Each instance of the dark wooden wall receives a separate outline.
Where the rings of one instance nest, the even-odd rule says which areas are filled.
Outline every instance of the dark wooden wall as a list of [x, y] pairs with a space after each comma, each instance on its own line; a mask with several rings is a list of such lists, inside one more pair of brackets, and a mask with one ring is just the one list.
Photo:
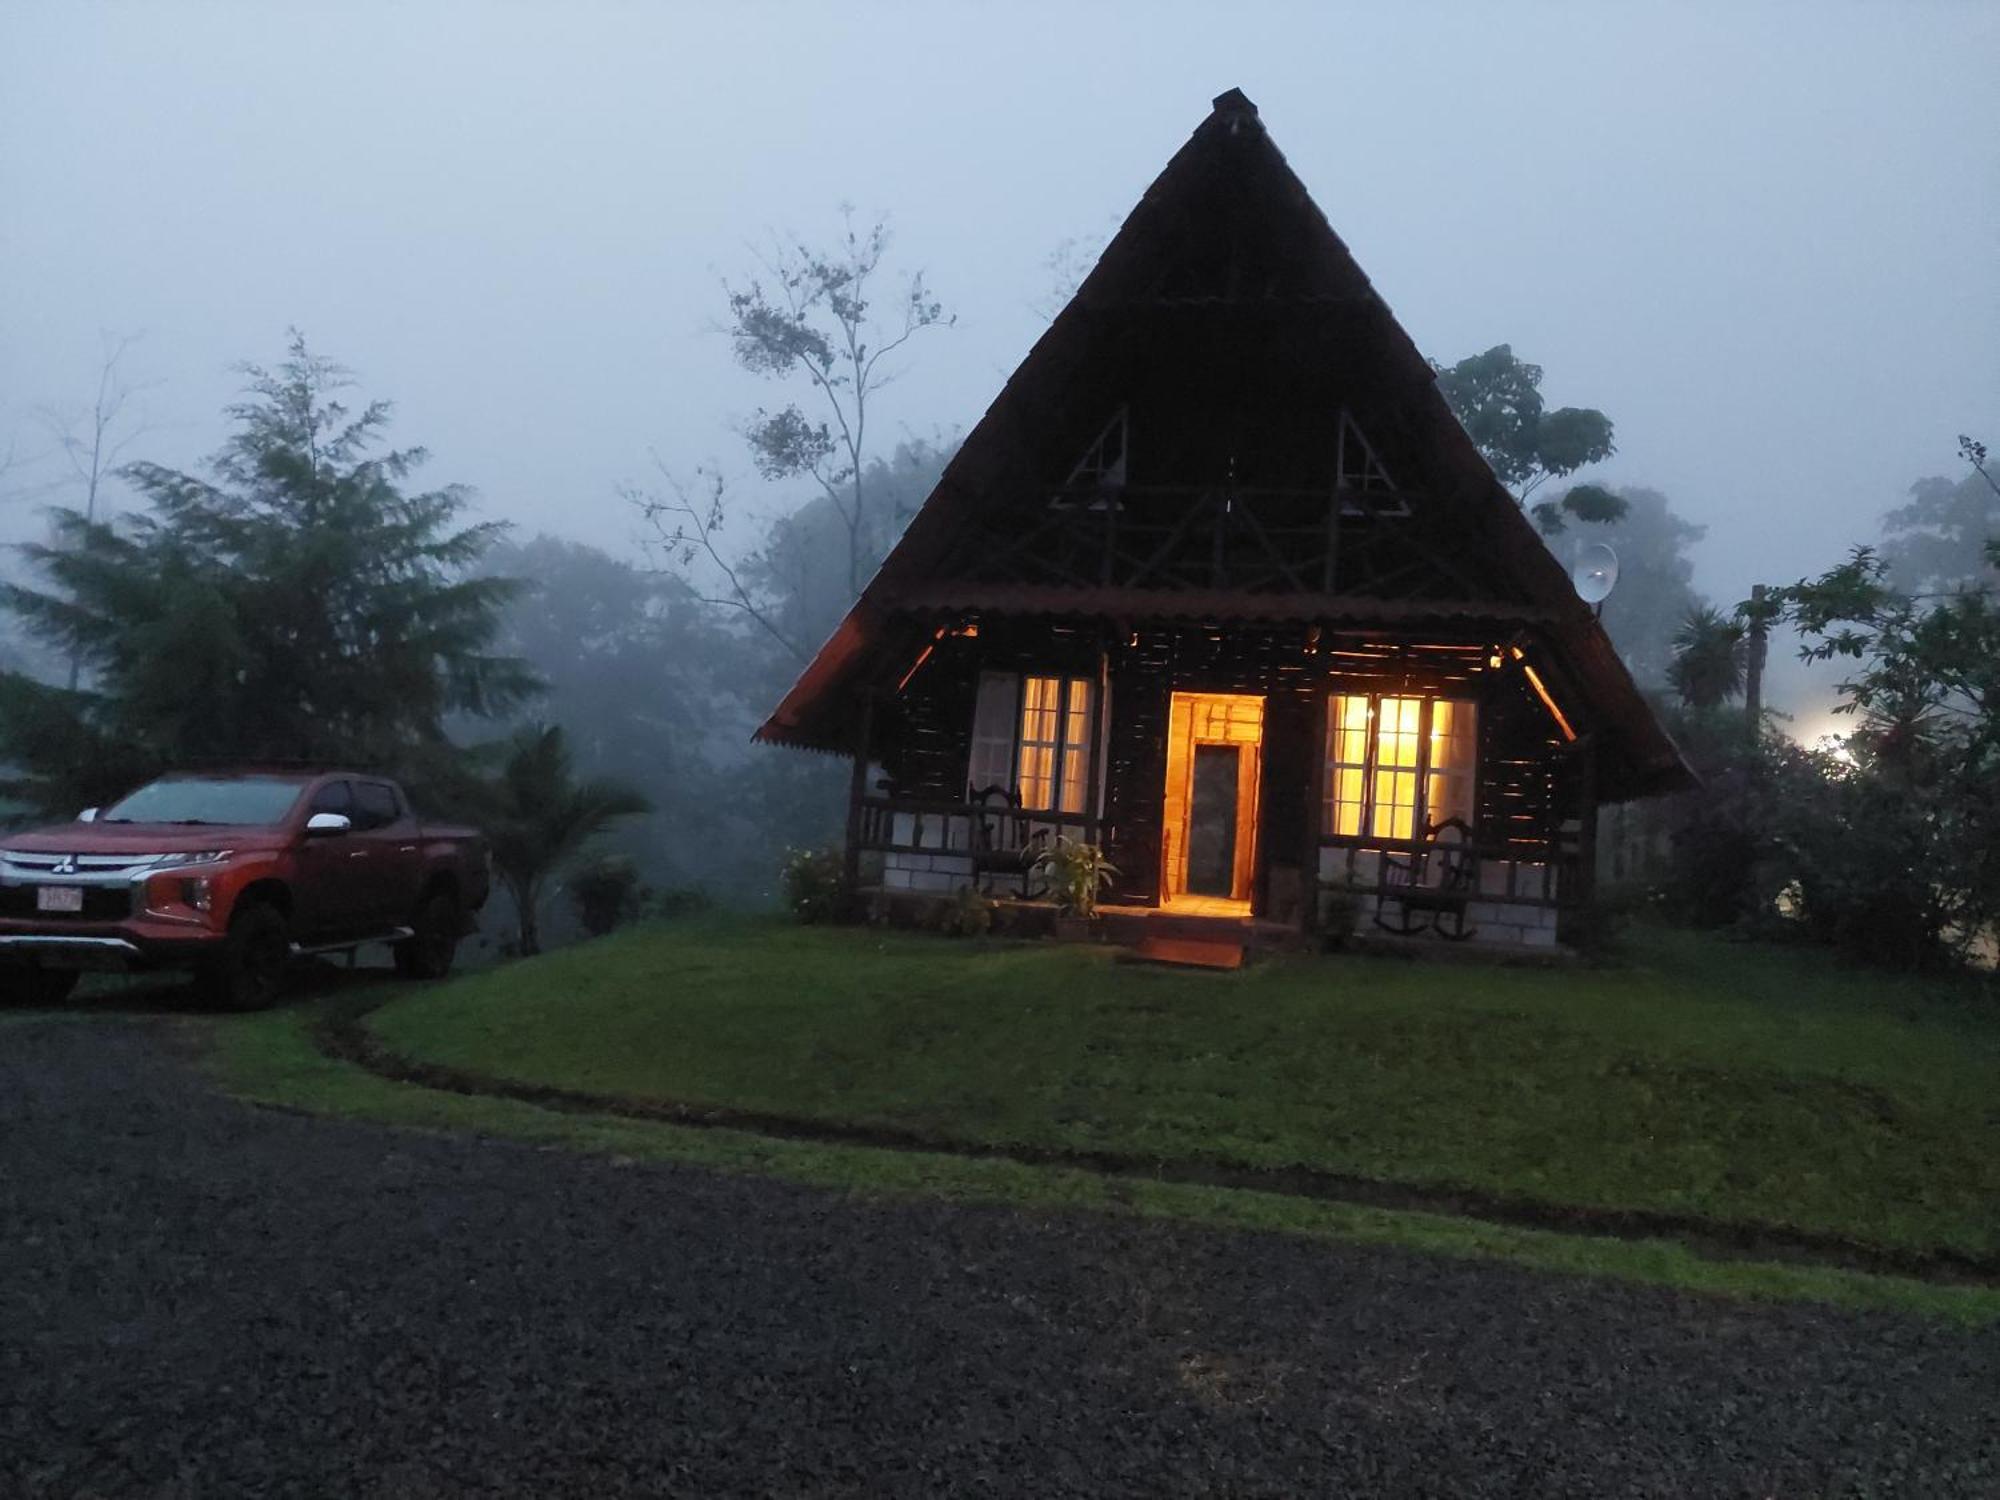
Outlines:
[[1320, 745], [1315, 743], [1319, 696], [1326, 691], [1468, 696], [1480, 702], [1478, 821], [1481, 843], [1539, 849], [1552, 841], [1566, 805], [1565, 756], [1551, 719], [1515, 669], [1490, 670], [1491, 642], [1421, 643], [1343, 635], [1314, 638], [1302, 627], [1108, 626], [1025, 619], [981, 622], [977, 637], [946, 635], [934, 642], [931, 655], [877, 717], [877, 751], [897, 795], [949, 801], [963, 798], [978, 675], [984, 669], [1094, 676], [1100, 642], [1108, 657], [1112, 710], [1104, 766], [1108, 853], [1121, 872], [1113, 899], [1157, 900], [1169, 701], [1174, 691], [1254, 694], [1266, 698], [1263, 782], [1260, 789], [1258, 905], [1267, 912], [1286, 898], [1268, 888], [1269, 872], [1312, 868], [1317, 856], [1308, 843]]

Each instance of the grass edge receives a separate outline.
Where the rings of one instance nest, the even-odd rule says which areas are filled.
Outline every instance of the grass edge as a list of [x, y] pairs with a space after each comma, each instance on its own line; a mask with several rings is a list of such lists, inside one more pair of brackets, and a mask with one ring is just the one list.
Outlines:
[[763, 1176], [874, 1200], [938, 1199], [1048, 1212], [1081, 1210], [1176, 1221], [1216, 1228], [1283, 1233], [1467, 1259], [1498, 1260], [1546, 1272], [1582, 1275], [1693, 1293], [1769, 1302], [1805, 1302], [1919, 1314], [1976, 1328], [2000, 1322], [2000, 1289], [1944, 1285], [1864, 1272], [1757, 1261], [1708, 1259], [1668, 1240], [1626, 1240], [1509, 1226], [1433, 1213], [1365, 1207], [1238, 1189], [1109, 1177], [1087, 1171], [860, 1146], [804, 1143], [737, 1132], [557, 1111], [517, 1101], [452, 1094], [382, 1078], [319, 1053], [308, 1034], [315, 1008], [294, 1007], [255, 1016], [207, 1021], [204, 1067], [226, 1093], [245, 1102], [306, 1114], [448, 1133], [470, 1133], [633, 1161], [667, 1162], [734, 1174]]

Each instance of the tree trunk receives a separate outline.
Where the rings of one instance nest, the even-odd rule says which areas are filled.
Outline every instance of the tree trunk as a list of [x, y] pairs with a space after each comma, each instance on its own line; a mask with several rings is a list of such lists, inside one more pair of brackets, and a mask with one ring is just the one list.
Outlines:
[[538, 893], [532, 883], [516, 883], [509, 880], [508, 888], [516, 907], [520, 957], [531, 957], [540, 954], [538, 912]]

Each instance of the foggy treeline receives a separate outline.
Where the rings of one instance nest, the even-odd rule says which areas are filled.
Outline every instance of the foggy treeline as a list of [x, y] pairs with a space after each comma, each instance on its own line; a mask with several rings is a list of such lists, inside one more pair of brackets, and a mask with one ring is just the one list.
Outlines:
[[[742, 463], [682, 466], [656, 455], [647, 480], [622, 491], [633, 540], [615, 549], [550, 532], [483, 523], [452, 534], [469, 497], [449, 487], [415, 499], [435, 502], [435, 536], [410, 553], [419, 575], [480, 588], [491, 619], [425, 647], [452, 677], [451, 651], [501, 676], [436, 706], [435, 729], [489, 759], [516, 727], [559, 725], [577, 776], [632, 793], [644, 816], [605, 819], [592, 851], [628, 861], [648, 888], [679, 901], [767, 904], [784, 851], [836, 840], [846, 771], [836, 760], [753, 747], [750, 734], [828, 634], [937, 480], [955, 445], [950, 436], [914, 437], [872, 418], [883, 386], [953, 352], [939, 335], [952, 317], [922, 274], [891, 268], [886, 225], [857, 228], [851, 219], [823, 245], [784, 241], [718, 298], [728, 355], [775, 394], [727, 435]], [[308, 471], [350, 461], [363, 514], [372, 485], [406, 482], [422, 458], [388, 446], [422, 441], [392, 428], [391, 393], [368, 390], [295, 333], [291, 360], [276, 374], [246, 366], [249, 396], [222, 415], [232, 431], [205, 479], [150, 465], [129, 341], [108, 340], [95, 400], [46, 407], [44, 452], [7, 476], [16, 500], [49, 507], [50, 533], [14, 560], [0, 630], [16, 813], [52, 811], [194, 749], [249, 754], [279, 739], [163, 739], [151, 762], [105, 706], [118, 691], [135, 698], [127, 633], [185, 634], [193, 658], [209, 654], [198, 590], [176, 603], [174, 526], [186, 526], [190, 494], [228, 510], [248, 502], [224, 492], [224, 481], [282, 491], [286, 481], [253, 471], [293, 439]], [[1621, 560], [1621, 579], [1601, 618], [1635, 677], [1664, 714], [1713, 709], [1742, 694], [1740, 601], [1712, 596], [1693, 561], [1705, 529], [1656, 488], [1575, 483], [1576, 473], [1614, 452], [1614, 418], [1593, 409], [1541, 410], [1541, 371], [1504, 345], [1438, 367], [1443, 388], [1489, 458], [1563, 558], [1582, 541], [1609, 541]], [[1885, 496], [1881, 534], [1838, 541], [1876, 546], [1894, 584], [1928, 594], [1981, 583], [1986, 539], [2000, 532], [2000, 495], [1968, 439], [1957, 472], [1916, 477], [1907, 496]], [[425, 724], [412, 722], [410, 739], [311, 740], [317, 753], [362, 749], [405, 761], [411, 779], [447, 792], [459, 773], [425, 768]], [[183, 654], [165, 677], [199, 720], [204, 664]], [[316, 524], [294, 498], [278, 508], [302, 538]], [[1721, 649], [1721, 679], [1703, 678], [1702, 651]], [[88, 595], [95, 614], [86, 624], [72, 602]], [[19, 731], [30, 718], [46, 721], [38, 740]], [[356, 554], [344, 566], [367, 571], [378, 559]], [[289, 439], [264, 431], [298, 417]], [[322, 383], [302, 397], [298, 371]]]

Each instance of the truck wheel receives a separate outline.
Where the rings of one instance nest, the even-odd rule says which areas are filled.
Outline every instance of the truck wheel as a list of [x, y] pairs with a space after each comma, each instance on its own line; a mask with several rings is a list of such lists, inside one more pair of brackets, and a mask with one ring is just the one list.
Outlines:
[[462, 931], [462, 921], [458, 901], [449, 890], [440, 888], [430, 893], [421, 904], [412, 921], [412, 937], [394, 945], [393, 953], [398, 973], [406, 978], [432, 980], [444, 978], [450, 972]]
[[30, 965], [10, 966], [0, 970], [0, 999], [8, 1004], [36, 1008], [49, 1007], [62, 1004], [77, 986], [81, 976], [76, 970], [47, 969]]
[[215, 1005], [238, 1012], [264, 1009], [273, 1003], [279, 994], [291, 957], [288, 924], [283, 914], [270, 904], [255, 904], [234, 916], [221, 950], [203, 971], [203, 988]]

